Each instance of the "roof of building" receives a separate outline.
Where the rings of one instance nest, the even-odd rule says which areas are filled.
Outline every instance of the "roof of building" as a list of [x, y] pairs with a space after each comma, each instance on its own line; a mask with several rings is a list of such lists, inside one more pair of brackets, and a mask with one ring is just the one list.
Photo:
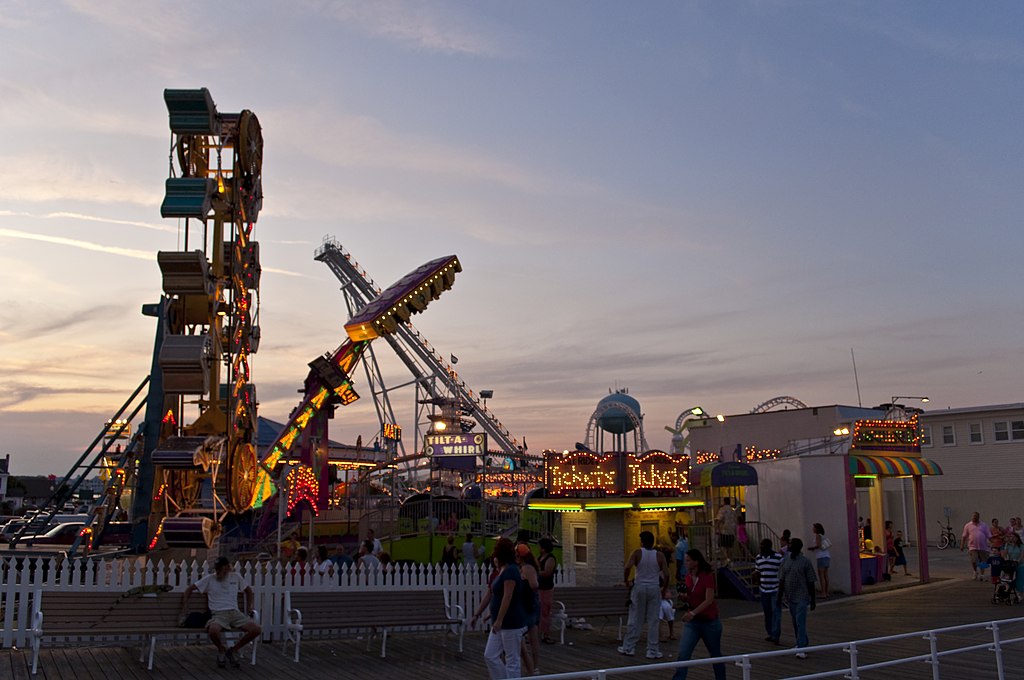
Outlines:
[[940, 418], [944, 416], [999, 411], [1024, 411], [1024, 403], [1010, 403], [1008, 404], [974, 406], [958, 408], [950, 408], [942, 410], [936, 410], [924, 411], [921, 416], [922, 419], [929, 419]]

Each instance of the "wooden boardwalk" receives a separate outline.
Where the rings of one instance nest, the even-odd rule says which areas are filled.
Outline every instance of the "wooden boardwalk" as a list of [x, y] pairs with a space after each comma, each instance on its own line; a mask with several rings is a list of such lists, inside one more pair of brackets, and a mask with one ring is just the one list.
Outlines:
[[[303, 643], [301, 664], [283, 655], [280, 643], [262, 645], [256, 668], [244, 663], [241, 669], [216, 669], [211, 645], [162, 646], [157, 653], [152, 673], [138, 663], [138, 649], [99, 646], [44, 648], [40, 657], [39, 680], [105, 680], [112, 677], [133, 680], [197, 680], [209, 678], [302, 678], [420, 680], [431, 678], [488, 678], [482, 655], [485, 638], [482, 632], [466, 633], [465, 652], [460, 654], [452, 637], [443, 648], [440, 633], [397, 633], [388, 639], [388, 658], [379, 658], [379, 644], [367, 651], [366, 642], [353, 637]], [[808, 616], [811, 644], [823, 644], [1023, 616], [1024, 606], [992, 605], [990, 584], [951, 579], [945, 581], [860, 596], [828, 600]], [[593, 621], [594, 631], [571, 630], [566, 634], [571, 646], [543, 645], [540, 666], [545, 674], [653, 663], [639, 657], [627, 658], [616, 653], [615, 624]], [[727, 655], [778, 649], [765, 641], [758, 604], [729, 601], [723, 603], [725, 632], [723, 650]], [[789, 654], [755, 664], [754, 679], [785, 678], [833, 669], [849, 662], [845, 653], [839, 650], [814, 654], [802, 661]], [[980, 680], [998, 677], [992, 652], [979, 651], [943, 659], [941, 678]], [[0, 649], [0, 679], [29, 679], [31, 651]], [[927, 641], [911, 639], [876, 646], [860, 656], [862, 664], [881, 659], [887, 654], [906, 656], [928, 652]], [[864, 679], [931, 680], [931, 667], [921, 661], [861, 674]], [[1024, 678], [1024, 642], [1004, 649], [1005, 678]], [[966, 634], [942, 636], [940, 648], [991, 641], [991, 633], [978, 630]], [[630, 678], [669, 678], [671, 673], [665, 668], [634, 674]], [[1018, 624], [1006, 628], [1003, 637], [1024, 637], [1024, 625]], [[689, 678], [704, 680], [712, 677], [710, 668], [691, 669]], [[792, 630], [783, 611], [783, 644], [793, 644]], [[675, 642], [661, 644], [667, 661], [675, 657]], [[730, 678], [741, 678], [738, 668], [727, 671]], [[698, 647], [698, 659], [707, 653]]]

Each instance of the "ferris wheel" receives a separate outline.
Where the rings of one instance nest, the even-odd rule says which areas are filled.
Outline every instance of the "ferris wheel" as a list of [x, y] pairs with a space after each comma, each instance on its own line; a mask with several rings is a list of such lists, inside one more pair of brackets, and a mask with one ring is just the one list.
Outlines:
[[211, 546], [226, 515], [245, 512], [254, 505], [259, 467], [255, 444], [257, 420], [255, 387], [252, 382], [249, 359], [258, 349], [260, 334], [258, 322], [260, 267], [258, 242], [253, 240], [253, 229], [262, 205], [262, 130], [257, 116], [249, 109], [236, 113], [219, 113], [208, 90], [164, 90], [171, 134], [169, 170], [161, 216], [183, 221], [184, 243], [182, 250], [158, 252], [164, 295], [159, 305], [148, 305], [148, 314], [158, 317], [157, 349], [154, 358], [154, 375], [147, 404], [147, 445], [137, 477], [135, 517], [149, 515], [150, 549], [163, 541], [166, 546]]

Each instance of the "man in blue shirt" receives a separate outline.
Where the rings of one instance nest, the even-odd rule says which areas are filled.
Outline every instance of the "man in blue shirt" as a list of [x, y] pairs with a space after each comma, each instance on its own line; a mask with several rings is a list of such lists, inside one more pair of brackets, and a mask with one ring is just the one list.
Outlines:
[[816, 570], [807, 557], [802, 554], [803, 540], [794, 537], [790, 542], [789, 553], [780, 566], [778, 600], [780, 608], [783, 601], [788, 602], [796, 638], [797, 657], [802, 659], [807, 657], [802, 648], [809, 646], [807, 631], [807, 618], [808, 610], [813, 611], [816, 606], [815, 596], [817, 579]]

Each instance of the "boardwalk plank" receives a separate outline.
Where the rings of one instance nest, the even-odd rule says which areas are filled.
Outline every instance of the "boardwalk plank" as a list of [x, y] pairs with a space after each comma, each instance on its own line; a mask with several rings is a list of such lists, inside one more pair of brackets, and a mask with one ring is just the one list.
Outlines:
[[[349, 637], [304, 642], [300, 665], [282, 653], [282, 643], [262, 644], [256, 669], [243, 662], [242, 669], [216, 669], [212, 644], [159, 645], [152, 674], [137, 663], [137, 649], [110, 647], [44, 648], [40, 660], [40, 673], [34, 680], [90, 680], [117, 676], [130, 680], [204, 680], [208, 678], [284, 678], [320, 676], [341, 680], [363, 680], [367, 677], [386, 677], [390, 680], [423, 680], [442, 677], [487, 678], [482, 655], [486, 637], [482, 632], [466, 633], [464, 653], [460, 654], [450, 637], [446, 648], [441, 646], [441, 634], [431, 633], [398, 633], [389, 638], [387, 659], [380, 659], [378, 642], [367, 652], [365, 639]], [[990, 591], [984, 584], [962, 581], [950, 581], [879, 594], [829, 600], [809, 615], [811, 643], [823, 644], [1024, 615], [1024, 607], [995, 607], [989, 603]], [[543, 645], [539, 665], [546, 674], [649, 664], [643, 657], [626, 658], [616, 653], [615, 627], [592, 631], [568, 630], [569, 646]], [[723, 602], [725, 622], [724, 653], [769, 651], [778, 648], [765, 641], [758, 604]], [[834, 669], [849, 663], [847, 653], [839, 650], [811, 654], [805, 661], [788, 655], [756, 663], [753, 678], [767, 680]], [[997, 678], [992, 652], [979, 651], [942, 659], [940, 669], [944, 680]], [[927, 641], [916, 638], [877, 644], [860, 651], [862, 665], [898, 656], [927, 653]], [[932, 680], [930, 664], [916, 663], [861, 673], [863, 680]], [[23, 650], [0, 650], [0, 675], [10, 667], [13, 680], [33, 680], [28, 673], [31, 654]], [[991, 641], [989, 631], [977, 630], [941, 637], [940, 649]], [[1006, 678], [1024, 678], [1024, 644], [1016, 644], [1005, 651]], [[638, 680], [665, 680], [669, 671], [659, 668], [629, 676]], [[694, 680], [711, 679], [711, 667], [693, 669], [689, 677]], [[678, 642], [661, 644], [667, 662], [675, 657]], [[1016, 624], [1003, 637], [1024, 637], [1024, 624]], [[792, 645], [792, 629], [784, 616], [783, 642]], [[739, 677], [739, 669], [730, 668], [729, 677]], [[707, 655], [699, 646], [695, 659]]]

